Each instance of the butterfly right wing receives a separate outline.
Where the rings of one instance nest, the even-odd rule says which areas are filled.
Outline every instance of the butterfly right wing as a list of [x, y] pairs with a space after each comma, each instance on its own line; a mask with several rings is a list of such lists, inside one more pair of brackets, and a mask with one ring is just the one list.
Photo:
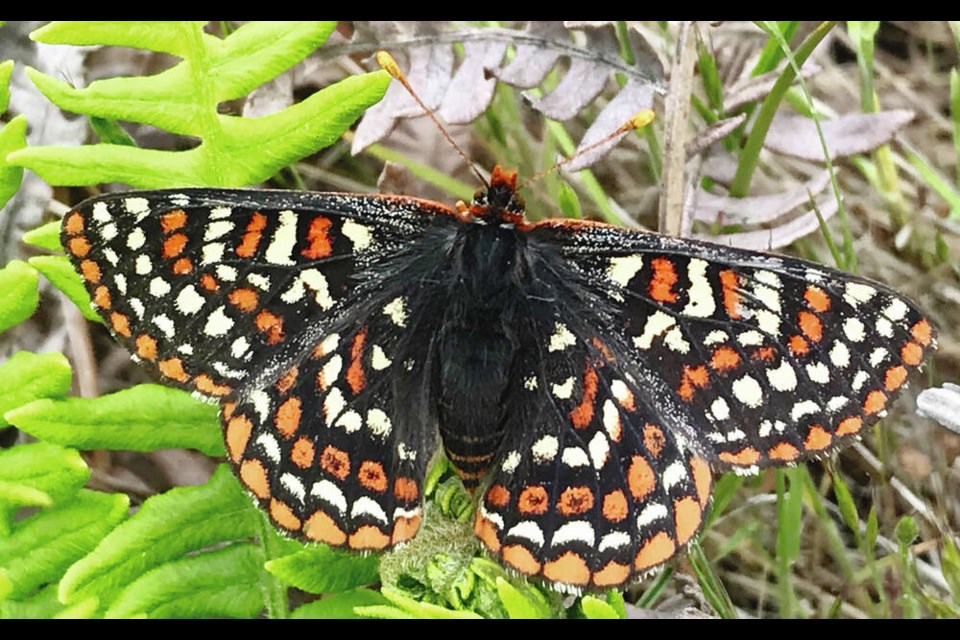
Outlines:
[[86, 285], [94, 306], [118, 341], [165, 381], [207, 397], [220, 398], [246, 385], [264, 386], [277, 380], [296, 360], [324, 338], [330, 326], [358, 307], [357, 302], [376, 295], [381, 283], [369, 268], [374, 262], [400, 254], [439, 217], [455, 216], [453, 210], [427, 201], [398, 197], [255, 190], [190, 188], [105, 195], [85, 201], [64, 217], [61, 242]]

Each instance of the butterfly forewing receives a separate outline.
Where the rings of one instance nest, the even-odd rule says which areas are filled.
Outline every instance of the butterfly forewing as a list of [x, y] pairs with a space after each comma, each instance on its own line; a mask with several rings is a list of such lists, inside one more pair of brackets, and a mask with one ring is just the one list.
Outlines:
[[243, 386], [251, 375], [271, 383], [323, 338], [329, 326], [357, 311], [356, 273], [384, 255], [396, 251], [430, 224], [431, 215], [450, 213], [438, 205], [426, 210], [421, 202], [407, 199], [273, 191], [187, 189], [110, 195], [87, 201], [65, 217], [62, 241], [85, 283], [94, 305], [116, 338], [169, 383], [212, 397], [222, 397]]
[[545, 223], [530, 235], [552, 243], [624, 312], [619, 332], [638, 374], [660, 414], [684, 414], [715, 467], [750, 473], [763, 466], [791, 463], [829, 452], [881, 417], [890, 400], [904, 387], [909, 370], [918, 367], [934, 342], [931, 325], [909, 299], [874, 282], [797, 259], [772, 256], [710, 244], [589, 225]]

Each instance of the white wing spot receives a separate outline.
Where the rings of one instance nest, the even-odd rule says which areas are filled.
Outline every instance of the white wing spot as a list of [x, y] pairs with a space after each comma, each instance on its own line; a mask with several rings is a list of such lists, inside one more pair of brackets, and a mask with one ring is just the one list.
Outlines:
[[545, 541], [543, 533], [540, 527], [534, 521], [522, 521], [515, 525], [505, 533], [505, 537], [516, 537], [524, 539], [534, 544], [535, 546], [540, 547], [544, 545]]
[[226, 315], [224, 306], [220, 306], [209, 315], [203, 330], [204, 334], [216, 337], [226, 335], [234, 325], [234, 320]]
[[603, 536], [600, 541], [598, 549], [598, 553], [603, 553], [607, 548], [620, 549], [629, 546], [631, 542], [630, 536], [627, 533], [619, 531], [614, 531]]
[[342, 359], [339, 354], [335, 354], [323, 365], [321, 372], [325, 387], [329, 387], [336, 382], [342, 369]]
[[271, 286], [271, 281], [269, 277], [255, 272], [247, 273], [247, 281], [252, 285], [263, 291], [269, 291]]
[[161, 277], [157, 276], [150, 281], [149, 288], [150, 294], [155, 297], [163, 297], [172, 290], [170, 284]]
[[585, 544], [589, 547], [593, 547], [595, 543], [595, 534], [592, 525], [587, 521], [575, 521], [566, 523], [555, 531], [551, 543], [553, 547], [566, 545], [572, 542], [581, 542]]
[[324, 400], [323, 407], [323, 412], [325, 421], [328, 427], [332, 426], [334, 420], [340, 415], [346, 404], [342, 393], [338, 387], [334, 387], [329, 392]]
[[176, 300], [176, 306], [178, 311], [184, 315], [192, 315], [197, 313], [203, 306], [205, 302], [204, 298], [199, 294], [193, 285], [189, 285], [180, 290]]
[[160, 314], [153, 317], [151, 322], [160, 329], [161, 333], [168, 339], [172, 338], [175, 334], [175, 326], [172, 320], [164, 314]]
[[392, 426], [391, 421], [385, 412], [377, 408], [373, 408], [367, 411], [367, 425], [376, 437], [384, 438], [391, 432]]
[[569, 330], [565, 324], [558, 322], [555, 325], [555, 333], [551, 336], [550, 343], [547, 350], [551, 352], [557, 351], [561, 351], [576, 343], [575, 337]]
[[755, 346], [762, 345], [764, 341], [764, 336], [759, 332], [754, 330], [750, 330], [742, 333], [737, 336], [737, 341], [743, 346]]
[[553, 395], [560, 399], [569, 399], [572, 395], [574, 383], [574, 377], [570, 376], [562, 383], [552, 385]]
[[612, 258], [609, 262], [607, 273], [608, 277], [622, 287], [626, 287], [630, 281], [643, 266], [643, 258], [639, 255], [630, 255], [628, 256]]
[[732, 382], [732, 389], [735, 396], [739, 401], [749, 407], [754, 408], [761, 406], [763, 402], [763, 393], [759, 382], [748, 374]]
[[[211, 223], [206, 227], [203, 240], [207, 242], [217, 239], [232, 231], [234, 227], [234, 223], [228, 220], [218, 220]], [[211, 218], [215, 217], [211, 213]], [[227, 209], [228, 213], [229, 216], [229, 209]]]
[[116, 285], [118, 290], [122, 295], [126, 295], [127, 291], [127, 284], [126, 277], [121, 273], [119, 273], [114, 276], [114, 281]]
[[372, 345], [371, 365], [374, 370], [380, 371], [389, 367], [393, 362], [387, 357], [382, 348], [378, 345]]
[[649, 503], [637, 517], [636, 523], [638, 528], [643, 528], [651, 523], [667, 517], [668, 513], [666, 508], [664, 505], [657, 503]]
[[396, 298], [386, 305], [383, 309], [384, 314], [388, 316], [392, 320], [395, 325], [402, 327], [406, 327], [407, 313], [405, 305], [405, 298], [401, 296]]
[[207, 265], [217, 263], [222, 260], [225, 249], [225, 245], [222, 243], [211, 243], [203, 246], [201, 260], [201, 265]]
[[297, 264], [292, 258], [292, 252], [297, 240], [297, 216], [292, 210], [284, 210], [279, 213], [279, 226], [275, 231], [271, 242], [264, 253], [264, 259], [271, 264], [290, 266]]
[[878, 347], [872, 351], [870, 355], [870, 362], [871, 366], [876, 368], [882, 363], [889, 353], [887, 349], [883, 347]]
[[311, 495], [322, 500], [329, 505], [337, 509], [338, 513], [341, 515], [345, 514], [347, 509], [347, 502], [343, 493], [337, 485], [328, 480], [321, 480], [313, 485], [311, 489]]
[[794, 422], [798, 422], [804, 416], [818, 413], [821, 410], [818, 404], [810, 400], [803, 400], [803, 401], [795, 403], [791, 412], [791, 417]]
[[300, 503], [303, 503], [305, 498], [306, 492], [305, 488], [301, 480], [292, 474], [288, 473], [281, 474], [280, 482], [283, 487], [297, 498]]
[[569, 447], [564, 449], [561, 460], [566, 466], [573, 467], [588, 466], [590, 463], [587, 453], [580, 447]]
[[844, 342], [836, 341], [830, 351], [829, 356], [832, 364], [838, 368], [844, 368], [848, 366], [850, 362], [850, 353]]
[[116, 266], [119, 261], [119, 257], [116, 252], [109, 248], [102, 249], [104, 256], [111, 265]]
[[892, 338], [894, 334], [894, 329], [892, 323], [885, 317], [880, 316], [875, 322], [875, 326], [877, 333], [886, 338]]
[[770, 384], [773, 389], [783, 392], [795, 390], [797, 383], [796, 372], [787, 360], [783, 360], [780, 365], [775, 369], [767, 369], [767, 377]]
[[138, 250], [144, 246], [146, 238], [142, 230], [138, 227], [131, 231], [127, 238], [127, 247], [134, 251]]
[[841, 409], [848, 404], [849, 400], [846, 396], [834, 396], [828, 401], [827, 406], [829, 413], [836, 413]]
[[676, 322], [675, 318], [667, 314], [662, 311], [658, 310], [647, 318], [642, 334], [633, 338], [634, 345], [639, 349], [648, 350], [651, 346], [654, 338], [664, 333], [669, 329], [674, 326]]
[[106, 203], [102, 201], [95, 203], [93, 207], [93, 219], [102, 224], [106, 223], [111, 221], [112, 217], [109, 211], [109, 209]]
[[247, 352], [250, 347], [249, 343], [245, 337], [240, 336], [231, 344], [231, 354], [234, 358], [239, 359]]
[[721, 397], [717, 397], [711, 405], [710, 411], [717, 421], [721, 421], [727, 419], [730, 415], [729, 407], [725, 400]]
[[138, 319], [142, 320], [144, 316], [145, 310], [145, 306], [139, 298], [129, 298], [128, 303], [134, 311], [138, 318]]
[[845, 287], [844, 300], [853, 307], [856, 308], [862, 303], [869, 301], [877, 292], [873, 287], [864, 284], [852, 282], [848, 282]]
[[359, 430], [363, 424], [362, 416], [354, 410], [347, 410], [342, 413], [339, 419], [336, 419], [335, 426], [341, 427], [348, 433], [353, 433]]
[[559, 443], [557, 438], [553, 436], [542, 436], [532, 447], [532, 453], [536, 462], [541, 463], [552, 461], [557, 455], [559, 448]]
[[590, 441], [588, 445], [591, 460], [595, 469], [599, 470], [604, 466], [609, 458], [610, 449], [607, 437], [598, 430]]
[[870, 375], [865, 371], [859, 369], [855, 375], [853, 380], [851, 386], [854, 391], [859, 391], [868, 380]]
[[685, 465], [680, 461], [676, 461], [671, 464], [663, 471], [662, 480], [664, 491], [668, 491], [674, 486], [680, 483], [688, 477]]
[[351, 508], [350, 516], [355, 519], [361, 516], [368, 515], [385, 524], [389, 522], [387, 515], [381, 506], [372, 499], [366, 496], [361, 496], [355, 500]]
[[237, 270], [233, 267], [226, 265], [217, 265], [216, 270], [217, 276], [221, 279], [228, 282], [232, 282], [236, 280], [237, 274]]
[[713, 330], [705, 337], [703, 342], [706, 346], [710, 346], [726, 342], [729, 338], [729, 336], [725, 331], [719, 330]]
[[698, 258], [692, 258], [688, 265], [688, 276], [691, 284], [688, 290], [688, 302], [681, 313], [687, 316], [696, 317], [709, 317], [715, 312], [716, 304], [712, 289], [706, 276], [707, 262]]
[[361, 251], [369, 247], [372, 241], [372, 236], [370, 228], [360, 224], [348, 218], [342, 225], [342, 234], [351, 240], [354, 249]]
[[829, 368], [822, 362], [818, 362], [813, 364], [806, 364], [806, 370], [809, 378], [814, 382], [821, 384], [826, 384], [830, 381]]
[[135, 261], [135, 272], [139, 275], [147, 275], [153, 271], [153, 267], [150, 258], [145, 254], [140, 254]]
[[512, 451], [506, 455], [502, 464], [501, 465], [501, 470], [507, 473], [513, 473], [518, 466], [521, 460], [520, 452]]
[[275, 437], [269, 433], [261, 433], [257, 438], [256, 443], [261, 446], [265, 454], [274, 464], [278, 464], [281, 459], [281, 451], [280, 446]]

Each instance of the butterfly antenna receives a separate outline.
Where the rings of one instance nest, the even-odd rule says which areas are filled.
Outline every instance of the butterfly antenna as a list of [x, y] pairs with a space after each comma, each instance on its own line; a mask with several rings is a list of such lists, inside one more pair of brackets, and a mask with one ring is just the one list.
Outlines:
[[375, 57], [379, 65], [395, 79], [400, 82], [403, 86], [434, 123], [448, 142], [450, 143], [472, 170], [484, 186], [489, 188], [489, 183], [477, 168], [475, 164], [454, 140], [428, 107], [421, 99], [411, 86], [393, 56], [385, 51], [381, 50], [376, 53]]
[[640, 111], [635, 114], [616, 130], [599, 140], [589, 145], [525, 181], [518, 189], [523, 189], [547, 175], [558, 170], [563, 166], [617, 137], [621, 135], [648, 125], [655, 119], [655, 112], [649, 109]]

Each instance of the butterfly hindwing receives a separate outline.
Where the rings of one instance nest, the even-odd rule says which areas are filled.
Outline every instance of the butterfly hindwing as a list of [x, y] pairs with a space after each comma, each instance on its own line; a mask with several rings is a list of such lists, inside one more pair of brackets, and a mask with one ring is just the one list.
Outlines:
[[617, 587], [670, 559], [700, 528], [713, 481], [705, 453], [656, 411], [618, 357], [619, 347], [582, 334], [575, 320], [557, 321], [544, 342], [523, 358], [523, 388], [511, 398], [508, 429], [498, 466], [482, 498], [474, 529], [487, 549], [516, 571], [528, 576], [543, 578], [570, 589]]

